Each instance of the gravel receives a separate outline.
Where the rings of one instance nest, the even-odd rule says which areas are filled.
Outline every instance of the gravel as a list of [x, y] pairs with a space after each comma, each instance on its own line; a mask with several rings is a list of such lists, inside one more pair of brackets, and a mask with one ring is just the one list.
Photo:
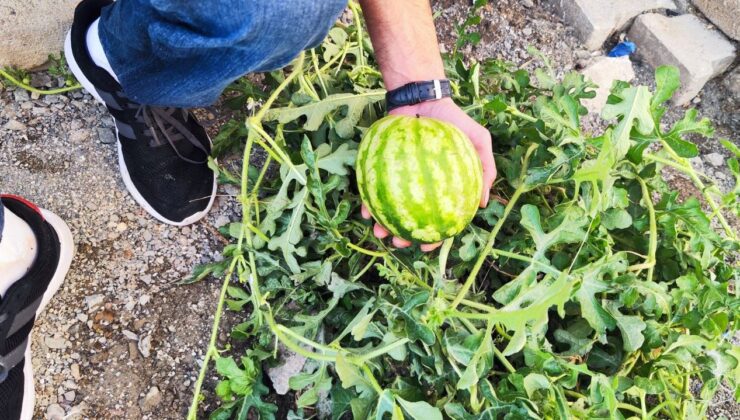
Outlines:
[[[0, 90], [0, 178], [2, 191], [23, 195], [66, 219], [76, 240], [77, 254], [64, 285], [39, 320], [34, 330], [33, 359], [37, 394], [35, 418], [179, 419], [185, 417], [208, 338], [220, 284], [211, 280], [188, 286], [176, 286], [176, 282], [186, 277], [196, 264], [217, 260], [223, 244], [215, 231], [238, 215], [238, 203], [232, 198], [239, 190], [231, 186], [222, 187], [210, 215], [202, 222], [183, 228], [163, 225], [147, 215], [128, 195], [119, 176], [113, 124], [105, 109], [82, 91], [43, 97], [17, 89]], [[490, 3], [483, 11], [482, 40], [477, 47], [466, 47], [465, 53], [475, 58], [496, 57], [530, 68], [534, 65], [526, 47], [533, 44], [546, 55], [559, 75], [587, 63], [594, 55], [581, 48], [571, 29], [562, 24], [550, 9], [550, 2], [502, 0]], [[700, 94], [699, 112], [717, 122], [717, 136], [738, 142], [738, 114], [738, 70], [730, 70], [729, 76], [711, 81]], [[454, 26], [465, 19], [470, 2], [442, 0], [433, 2], [441, 47], [450, 52], [454, 47]], [[725, 162], [729, 154], [714, 140], [699, 143], [702, 156], [694, 160], [726, 190], [734, 186]], [[708, 413], [710, 417], [740, 418], [740, 410], [725, 386], [715, 399]], [[218, 105], [198, 113], [212, 136], [229, 113]], [[670, 181], [682, 191], [682, 197], [698, 193], [682, 176], [674, 174]], [[634, 63], [639, 83], [653, 84], [652, 71], [640, 63]], [[40, 86], [53, 86], [55, 80], [45, 73], [34, 73], [32, 81]], [[210, 390], [216, 385], [214, 375], [208, 375], [205, 386]], [[675, 120], [681, 117], [678, 110], [670, 110], [666, 118]], [[227, 312], [224, 322], [227, 326], [238, 321]], [[295, 359], [287, 370], [291, 374], [300, 361]], [[213, 408], [213, 399], [206, 400], [204, 409]]]

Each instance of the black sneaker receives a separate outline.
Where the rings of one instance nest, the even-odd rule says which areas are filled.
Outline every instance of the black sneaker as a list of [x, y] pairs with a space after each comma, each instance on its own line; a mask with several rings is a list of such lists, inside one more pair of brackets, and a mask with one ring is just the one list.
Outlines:
[[50, 212], [38, 208], [20, 197], [0, 195], [0, 199], [6, 210], [13, 213], [28, 224], [37, 239], [37, 254], [32, 266], [22, 278], [14, 283], [0, 299], [0, 417], [4, 420], [30, 420], [33, 414], [35, 395], [31, 362], [30, 335], [35, 319], [59, 288], [69, 268], [74, 251], [72, 236], [68, 227], [59, 217]]
[[100, 15], [102, 8], [114, 2], [107, 0], [84, 0], [76, 8], [72, 27], [66, 38], [65, 47], [66, 59], [72, 72], [85, 89], [108, 109], [113, 116], [116, 128], [120, 171], [125, 185], [136, 201], [155, 218], [167, 224], [182, 226], [196, 222], [207, 214], [216, 196], [216, 174], [206, 165], [211, 149], [211, 142], [206, 132], [192, 113], [180, 108], [166, 108], [143, 105], [130, 100], [114, 77], [104, 69], [95, 64], [88, 51], [86, 42], [87, 30]]

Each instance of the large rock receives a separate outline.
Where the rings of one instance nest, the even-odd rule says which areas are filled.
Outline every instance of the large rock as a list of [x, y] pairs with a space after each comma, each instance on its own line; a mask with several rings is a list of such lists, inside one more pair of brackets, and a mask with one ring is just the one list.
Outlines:
[[637, 52], [643, 60], [655, 68], [661, 65], [672, 65], [678, 67], [680, 71], [682, 87], [673, 99], [674, 104], [682, 105], [688, 103], [701, 89], [708, 80], [725, 71], [735, 58], [735, 49], [731, 42], [718, 32], [707, 28], [700, 19], [693, 15], [683, 15], [671, 18], [657, 14], [645, 14], [636, 19], [629, 32], [628, 37], [637, 44]]
[[672, 0], [555, 0], [564, 19], [567, 23], [574, 27], [580, 39], [588, 49], [595, 50], [600, 48], [603, 44], [613, 33], [625, 29], [633, 18], [643, 12], [656, 9], [675, 9], [675, 5]]
[[602, 56], [595, 59], [593, 63], [581, 71], [586, 78], [591, 80], [598, 85], [596, 97], [582, 101], [583, 105], [592, 113], [600, 113], [607, 100], [612, 85], [615, 80], [619, 80], [628, 82], [635, 78], [635, 74], [629, 57], [625, 56], [616, 58]]
[[725, 33], [730, 37], [736, 40], [740, 40], [740, 0], [693, 0], [694, 4], [702, 13]]
[[12, 66], [22, 68], [33, 68], [46, 62], [50, 53], [58, 54], [63, 49], [63, 42], [65, 34], [71, 24], [74, 8], [80, 0], [0, 0], [0, 66]]

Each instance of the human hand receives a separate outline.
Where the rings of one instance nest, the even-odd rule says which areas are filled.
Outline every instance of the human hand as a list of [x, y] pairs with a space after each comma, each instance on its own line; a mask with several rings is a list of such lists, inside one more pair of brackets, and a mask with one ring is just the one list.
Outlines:
[[[396, 115], [421, 116], [435, 118], [453, 124], [466, 134], [480, 156], [483, 172], [483, 187], [481, 192], [480, 207], [486, 207], [489, 200], [491, 187], [496, 177], [496, 169], [492, 149], [492, 141], [489, 131], [470, 117], [448, 97], [440, 100], [424, 102], [418, 104], [396, 108], [389, 112], [390, 115]], [[375, 223], [373, 231], [375, 236], [382, 240], [391, 234], [379, 224]], [[397, 237], [392, 237], [392, 245], [397, 248], [404, 248], [411, 245], [410, 241]], [[441, 242], [430, 244], [422, 244], [420, 247], [422, 251], [429, 252], [440, 246]], [[362, 217], [368, 219], [372, 217], [364, 203], [361, 209]]]

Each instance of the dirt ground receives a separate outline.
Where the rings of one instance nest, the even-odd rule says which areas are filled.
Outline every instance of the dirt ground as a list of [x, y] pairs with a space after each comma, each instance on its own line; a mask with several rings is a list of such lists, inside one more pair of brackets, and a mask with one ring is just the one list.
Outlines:
[[[112, 124], [103, 107], [81, 91], [51, 97], [33, 97], [23, 90], [0, 90], [0, 191], [23, 195], [68, 220], [76, 241], [77, 255], [64, 285], [34, 330], [33, 361], [36, 378], [37, 418], [50, 418], [61, 413], [69, 418], [114, 419], [182, 419], [190, 403], [193, 385], [206, 347], [219, 287], [218, 281], [210, 280], [187, 286], [176, 286], [197, 264], [217, 259], [222, 245], [215, 229], [238, 216], [233, 187], [222, 188], [208, 219], [189, 227], [180, 228], [162, 225], [143, 212], [126, 192], [118, 172]], [[521, 64], [532, 60], [525, 48], [532, 44], [552, 60], [553, 67], [562, 73], [584, 64], [591, 56], [578, 43], [572, 30], [560, 22], [548, 2], [497, 0], [484, 10], [481, 44], [465, 52], [475, 58], [497, 57]], [[730, 75], [710, 82], [694, 105], [703, 114], [719, 122], [718, 135], [738, 141], [738, 77]], [[434, 0], [441, 45], [449, 51], [454, 44], [454, 26], [462, 21], [470, 6], [468, 1]], [[713, 153], [724, 154], [716, 140], [699, 144], [703, 155], [695, 161], [728, 189], [732, 180], [724, 163], [705, 157]], [[228, 113], [218, 105], [199, 112], [213, 134]], [[724, 394], [712, 416], [738, 408]], [[651, 72], [639, 63], [634, 63], [640, 82], [651, 84]], [[37, 86], [53, 86], [58, 82], [42, 72], [33, 76]], [[212, 388], [215, 378], [209, 378], [206, 385]], [[678, 178], [675, 185], [687, 185]], [[692, 194], [690, 185], [685, 194]]]

